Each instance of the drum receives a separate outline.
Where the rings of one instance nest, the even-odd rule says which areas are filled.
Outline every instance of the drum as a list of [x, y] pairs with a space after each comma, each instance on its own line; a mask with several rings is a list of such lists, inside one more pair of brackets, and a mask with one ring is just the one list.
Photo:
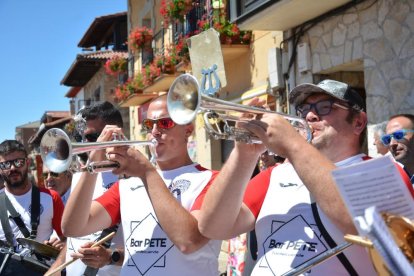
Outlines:
[[45, 272], [49, 270], [49, 265], [48, 265], [40, 260], [34, 255], [27, 255], [16, 253], [8, 248], [0, 248], [0, 275], [9, 276], [23, 275], [32, 276], [40, 276], [45, 274]]

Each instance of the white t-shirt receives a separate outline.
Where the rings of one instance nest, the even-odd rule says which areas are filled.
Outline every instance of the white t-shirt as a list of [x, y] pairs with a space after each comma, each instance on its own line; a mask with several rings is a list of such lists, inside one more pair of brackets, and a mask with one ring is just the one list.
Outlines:
[[[260, 276], [273, 275], [281, 275], [301, 265], [326, 252], [330, 248], [315, 220], [311, 206], [312, 201], [310, 193], [297, 174], [291, 163], [285, 163], [262, 172], [250, 182], [244, 201], [256, 217], [256, 232], [258, 248], [258, 258], [252, 274]], [[365, 248], [354, 245], [343, 252], [359, 275], [377, 275]], [[336, 256], [314, 267], [305, 275], [349, 275]], [[318, 208], [319, 216], [325, 228], [337, 245], [344, 243], [344, 234], [332, 224], [323, 212]], [[342, 166], [362, 161], [365, 156], [361, 154], [342, 161], [335, 165]]]
[[[114, 223], [122, 221], [125, 243], [125, 257], [121, 275], [172, 276], [195, 275], [218, 276], [218, 257], [221, 241], [210, 240], [207, 244], [192, 254], [182, 254], [168, 237], [160, 225], [145, 188], [140, 178], [130, 178], [115, 184], [107, 193], [97, 200], [109, 213]], [[190, 211], [200, 194], [205, 193], [210, 184], [215, 173], [195, 164], [172, 170], [159, 172], [169, 190], [185, 209]]]
[[[36, 241], [42, 243], [46, 240], [48, 240], [54, 229], [62, 237], [61, 224], [61, 220], [63, 212], [63, 204], [57, 192], [42, 188], [39, 188], [40, 192], [40, 218], [37, 232]], [[16, 210], [20, 215], [28, 231], [31, 231], [31, 206], [32, 188], [26, 193], [22, 195], [14, 195], [5, 189], [3, 190]], [[12, 232], [15, 238], [24, 238], [24, 235], [20, 231], [17, 225], [15, 224], [13, 219], [9, 219]], [[6, 240], [2, 226], [0, 225], [0, 240]], [[21, 250], [20, 245], [17, 249], [18, 253]], [[14, 240], [16, 247], [17, 245], [16, 240]]]
[[[67, 238], [67, 244], [66, 261], [71, 259], [70, 255], [74, 253], [84, 244], [88, 242], [94, 242], [98, 240], [101, 234], [101, 231], [82, 237], [72, 238]], [[98, 177], [96, 182], [95, 187], [93, 198], [94, 199], [100, 196], [105, 193], [108, 189], [114, 182], [118, 181], [118, 177], [110, 172], [98, 173]], [[83, 274], [87, 266], [80, 260], [78, 260], [66, 267], [66, 272], [68, 276], [79, 276]], [[97, 274], [99, 276], [119, 276], [121, 267], [114, 265], [107, 265], [101, 268], [100, 268]], [[119, 227], [116, 234], [112, 240], [110, 248], [124, 248], [123, 240], [122, 231], [121, 227]], [[71, 189], [73, 190], [77, 184], [79, 180], [81, 173], [77, 173], [73, 175]]]

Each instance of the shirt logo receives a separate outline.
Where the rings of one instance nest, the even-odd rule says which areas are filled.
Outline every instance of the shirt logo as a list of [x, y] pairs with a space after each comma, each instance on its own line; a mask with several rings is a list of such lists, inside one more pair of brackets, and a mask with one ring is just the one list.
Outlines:
[[188, 180], [184, 179], [180, 179], [176, 181], [174, 181], [170, 184], [168, 188], [173, 195], [175, 194], [177, 197], [179, 196], [187, 190], [191, 184], [192, 183]]
[[134, 191], [140, 188], [144, 187], [144, 185], [139, 185], [135, 187], [130, 187], [131, 191]]
[[279, 183], [280, 187], [285, 188], [287, 187], [298, 186], [298, 184], [292, 183], [283, 184], [285, 183]]

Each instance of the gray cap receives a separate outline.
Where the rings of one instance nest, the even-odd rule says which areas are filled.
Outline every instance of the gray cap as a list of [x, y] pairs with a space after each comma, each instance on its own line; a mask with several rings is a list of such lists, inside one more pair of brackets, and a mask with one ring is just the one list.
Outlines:
[[352, 108], [359, 110], [365, 110], [365, 103], [362, 97], [353, 89], [347, 84], [342, 82], [327, 79], [322, 81], [316, 85], [310, 83], [300, 84], [290, 91], [289, 96], [289, 100], [295, 107], [304, 102], [306, 98], [315, 93], [322, 93], [327, 94], [333, 97], [338, 99], [349, 103]]

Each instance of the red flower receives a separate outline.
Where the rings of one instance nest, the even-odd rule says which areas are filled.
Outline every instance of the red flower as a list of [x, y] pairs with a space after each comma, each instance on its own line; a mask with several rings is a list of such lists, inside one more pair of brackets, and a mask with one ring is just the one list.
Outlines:
[[145, 46], [146, 43], [152, 40], [153, 32], [152, 30], [144, 26], [145, 27], [138, 27], [132, 30], [129, 35], [128, 40], [128, 44], [131, 50], [133, 51], [137, 51]]

